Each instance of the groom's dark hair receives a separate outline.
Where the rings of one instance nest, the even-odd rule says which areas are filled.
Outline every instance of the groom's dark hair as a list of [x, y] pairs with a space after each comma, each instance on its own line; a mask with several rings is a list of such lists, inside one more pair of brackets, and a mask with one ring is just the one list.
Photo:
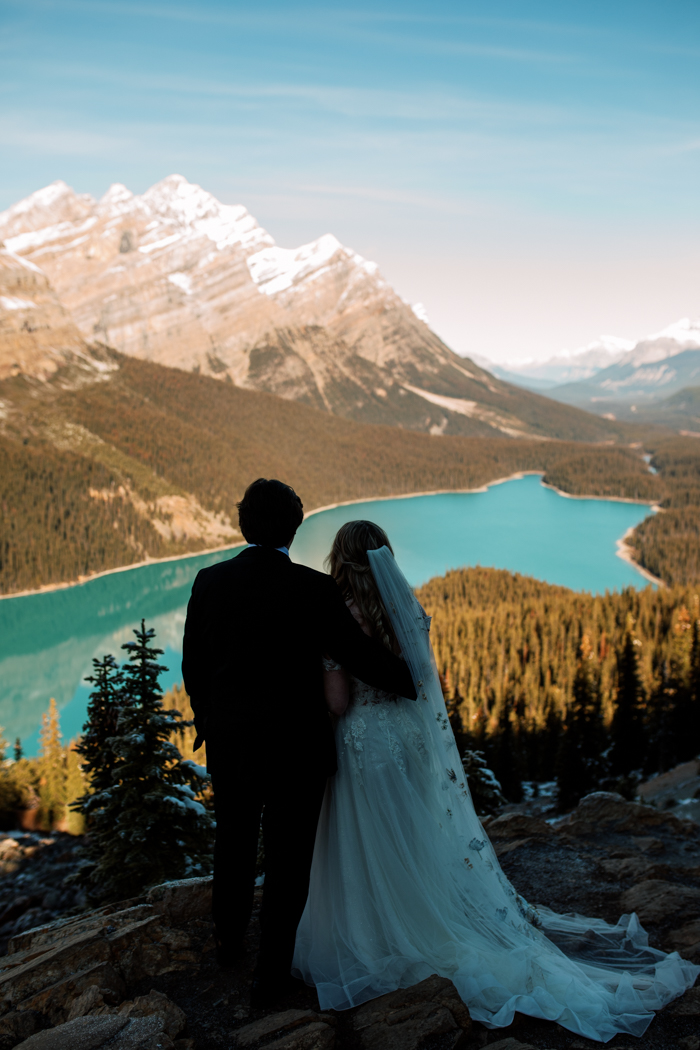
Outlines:
[[264, 546], [279, 547], [285, 545], [292, 539], [303, 520], [303, 504], [293, 489], [279, 480], [259, 478], [246, 488], [243, 499], [238, 503], [240, 529], [247, 542]]

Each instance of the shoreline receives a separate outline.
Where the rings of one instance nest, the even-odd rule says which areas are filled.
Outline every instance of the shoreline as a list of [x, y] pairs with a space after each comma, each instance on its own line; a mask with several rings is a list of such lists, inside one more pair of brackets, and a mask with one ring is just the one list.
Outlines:
[[[231, 551], [247, 546], [246, 541], [160, 558], [147, 558], [142, 561], [99, 571], [93, 574], [70, 581], [46, 585], [38, 588], [0, 595], [0, 601], [49, 593], [60, 590], [84, 585], [103, 577], [136, 569], [213, 554], [223, 551]], [[448, 494], [471, 494], [486, 493], [490, 487], [530, 476], [544, 477], [545, 472], [541, 470], [523, 470], [485, 483], [478, 487], [472, 488], [431, 490], [382, 496], [371, 496], [334, 503], [315, 508], [305, 514], [304, 521], [314, 515], [338, 508], [352, 505], [414, 498], [418, 497]], [[576, 495], [559, 490], [556, 486], [541, 481], [542, 486], [568, 499], [589, 499], [651, 506], [652, 513], [660, 512], [660, 507], [647, 501], [622, 497], [610, 497], [591, 495]], [[665, 588], [665, 584], [635, 562], [630, 553], [631, 549], [625, 542], [635, 526], [631, 526], [617, 542], [616, 554], [627, 562], [649, 581]]]
[[[668, 585], [661, 579], [656, 577], [643, 567], [636, 562], [633, 557], [633, 548], [626, 542], [634, 530], [635, 526], [631, 526], [625, 533], [624, 536], [616, 541], [616, 555], [624, 561], [634, 567], [645, 579], [661, 588], [667, 588]], [[659, 512], [659, 507], [654, 510]]]

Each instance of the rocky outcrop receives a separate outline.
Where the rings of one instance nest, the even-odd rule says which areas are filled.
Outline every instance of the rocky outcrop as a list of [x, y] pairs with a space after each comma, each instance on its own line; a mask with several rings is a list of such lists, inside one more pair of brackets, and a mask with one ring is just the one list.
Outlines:
[[[70, 881], [77, 863], [75, 850], [80, 841], [73, 836], [55, 832], [50, 834], [28, 831], [9, 833], [0, 838], [0, 951], [5, 951], [9, 938], [22, 932], [53, 921], [62, 913], [84, 905], [84, 893]], [[21, 812], [22, 819], [31, 819], [33, 810]]]
[[61, 920], [16, 935], [9, 943], [9, 954], [0, 959], [0, 1044], [4, 1034], [22, 1030], [27, 1023], [17, 1015], [29, 1015], [37, 1024], [59, 1026], [87, 1015], [114, 1015], [133, 1019], [145, 1017], [156, 1001], [167, 1030], [185, 1027], [182, 1012], [152, 992], [150, 999], [139, 998], [124, 1005], [127, 990], [141, 981], [198, 966], [200, 956], [193, 951], [191, 939], [180, 926], [211, 911], [211, 878], [183, 880], [158, 887], [143, 899], [104, 907], [85, 915]]
[[439, 1038], [442, 1050], [455, 1050], [467, 1046], [472, 1024], [468, 1011], [451, 981], [437, 976], [433, 976], [409, 988], [390, 993], [360, 1006], [354, 1013], [353, 1026], [364, 1050], [419, 1050], [427, 1039]]
[[244, 1026], [233, 1033], [236, 1047], [257, 1050], [262, 1046], [276, 1050], [334, 1050], [336, 1039], [335, 1027], [337, 1022], [334, 1016], [309, 1010], [292, 1009], [270, 1015]]
[[[534, 1047], [567, 1050], [588, 1045], [551, 1023], [517, 1015], [508, 1030], [492, 1031], [473, 1021], [449, 979], [434, 975], [410, 988], [400, 989], [344, 1013], [321, 1012], [314, 991], [300, 984], [270, 1014], [251, 1013], [249, 991], [257, 944], [259, 892], [243, 959], [232, 971], [217, 967], [210, 919], [211, 879], [196, 879], [167, 883], [140, 897], [19, 931], [11, 938], [8, 955], [0, 958], [0, 1050], [26, 1045], [34, 1050], [66, 1050], [83, 1046], [146, 1050], [384, 1050], [530, 1050]], [[614, 794], [589, 795], [570, 816], [549, 821], [516, 809], [483, 822], [507, 874], [529, 903], [616, 920], [625, 911], [636, 910], [650, 933], [650, 943], [700, 962], [700, 827], [665, 812], [625, 800]], [[660, 1013], [639, 1044], [639, 1050], [694, 1050], [700, 1000], [695, 989]], [[646, 877], [645, 865], [666, 865], [664, 878]]]
[[[19, 374], [29, 375], [45, 381], [67, 363], [79, 360], [97, 379], [100, 374], [98, 366], [88, 352], [85, 341], [51, 286], [47, 276], [34, 264], [0, 247], [0, 380]], [[108, 371], [115, 366], [104, 366]]]

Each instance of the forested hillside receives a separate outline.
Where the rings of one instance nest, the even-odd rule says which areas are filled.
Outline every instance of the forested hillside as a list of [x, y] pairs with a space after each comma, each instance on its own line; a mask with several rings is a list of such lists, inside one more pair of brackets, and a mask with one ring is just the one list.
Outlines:
[[[518, 741], [508, 746], [521, 757], [521, 775], [545, 780], [553, 777], [564, 723], [581, 697], [582, 663], [590, 692], [588, 719], [601, 717], [601, 752], [609, 742], [623, 674], [644, 742], [638, 749], [634, 767], [652, 772], [694, 756], [700, 743], [700, 599], [695, 588], [681, 587], [633, 590], [593, 597], [500, 570], [472, 568], [450, 572], [425, 584], [416, 594], [432, 618], [431, 636], [449, 708], [468, 745], [495, 749], [503, 733], [517, 735]], [[625, 651], [632, 655], [625, 671]]]
[[657, 470], [665, 489], [665, 494], [661, 502], [663, 513], [647, 518], [635, 531], [630, 541], [636, 560], [653, 574], [672, 584], [700, 582], [700, 439], [693, 437], [657, 434], [648, 434], [645, 445], [652, 454], [651, 464]]
[[210, 378], [117, 355], [118, 367], [99, 383], [61, 371], [51, 382], [39, 383], [20, 377], [0, 383], [0, 396], [5, 406], [0, 510], [3, 529], [0, 556], [0, 587], [7, 594], [154, 557], [219, 546], [237, 539], [235, 506], [249, 481], [260, 475], [282, 477], [299, 490], [307, 510], [341, 501], [422, 491], [473, 488], [520, 470], [544, 471], [548, 480], [570, 492], [655, 500], [666, 493], [661, 479], [651, 474], [636, 448], [500, 438], [438, 437], [394, 427], [359, 424], [274, 395], [242, 389]]

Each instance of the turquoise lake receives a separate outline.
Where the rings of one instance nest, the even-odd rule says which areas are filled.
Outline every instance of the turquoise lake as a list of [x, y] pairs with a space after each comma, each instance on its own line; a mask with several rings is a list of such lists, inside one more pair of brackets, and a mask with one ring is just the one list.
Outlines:
[[[616, 555], [616, 541], [651, 512], [649, 506], [601, 500], [566, 498], [543, 486], [537, 475], [490, 486], [485, 492], [440, 494], [351, 504], [310, 516], [299, 531], [291, 551], [293, 559], [321, 569], [336, 530], [345, 521], [366, 517], [381, 525], [389, 535], [399, 563], [413, 586], [453, 568], [475, 564], [507, 569], [578, 590], [596, 592], [648, 585], [642, 575]], [[187, 602], [194, 577], [201, 568], [235, 555], [241, 548], [118, 571], [72, 587], [0, 601], [0, 722], [10, 742], [19, 736], [28, 755], [37, 752], [40, 719], [52, 695], [59, 705], [64, 740], [77, 736], [82, 727], [89, 689], [82, 681], [92, 668], [92, 658], [109, 652], [121, 659], [120, 647], [143, 616], [154, 628], [169, 671], [160, 679], [164, 689], [180, 680], [181, 643]]]

